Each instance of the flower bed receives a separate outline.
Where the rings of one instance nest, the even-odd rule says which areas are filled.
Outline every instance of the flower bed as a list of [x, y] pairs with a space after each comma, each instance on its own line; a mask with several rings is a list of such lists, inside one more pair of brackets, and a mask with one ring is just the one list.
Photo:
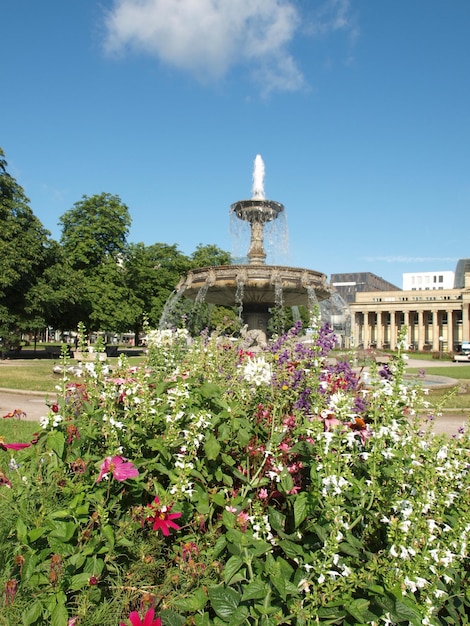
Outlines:
[[145, 367], [131, 369], [123, 356], [112, 372], [98, 357], [78, 383], [69, 380], [65, 366], [57, 400], [42, 421], [40, 433], [28, 448], [3, 442], [0, 505], [1, 624], [106, 625], [130, 624], [193, 626], [304, 624], [468, 624], [469, 596], [470, 466], [468, 430], [453, 438], [433, 435], [424, 416], [434, 412], [419, 389], [403, 382], [404, 363], [399, 351], [383, 370], [378, 366], [367, 389], [348, 364], [327, 361], [334, 339], [328, 327], [318, 328], [307, 345], [299, 341], [299, 325], [261, 351], [251, 354], [225, 338], [201, 336], [191, 342], [184, 331], [149, 332], [149, 350]]

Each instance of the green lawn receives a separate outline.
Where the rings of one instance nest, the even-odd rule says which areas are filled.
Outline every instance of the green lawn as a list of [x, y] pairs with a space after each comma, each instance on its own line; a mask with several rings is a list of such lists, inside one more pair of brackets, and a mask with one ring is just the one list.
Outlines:
[[[12, 419], [2, 419], [0, 422], [0, 440], [3, 438], [5, 442], [12, 443], [16, 443], [20, 442], [23, 443], [31, 441], [33, 435], [41, 429], [39, 424], [36, 422], [24, 420]], [[6, 456], [3, 451], [0, 459]]]
[[[0, 388], [48, 392], [54, 391], [56, 386], [60, 380], [60, 375], [52, 373], [54, 365], [60, 365], [60, 360], [46, 359], [29, 359], [27, 360], [22, 360], [0, 361]], [[137, 365], [143, 361], [142, 357], [129, 357], [128, 362], [132, 365]], [[108, 360], [111, 367], [117, 360], [117, 358], [109, 358]], [[77, 362], [71, 359], [69, 364], [74, 364]]]
[[463, 364], [458, 366], [453, 366], [449, 367], [444, 364], [441, 366], [435, 366], [427, 368], [425, 364], [424, 362], [422, 368], [407, 368], [407, 372], [411, 374], [418, 374], [424, 370], [425, 374], [436, 376], [443, 376], [461, 380], [467, 380], [470, 384], [470, 365]]

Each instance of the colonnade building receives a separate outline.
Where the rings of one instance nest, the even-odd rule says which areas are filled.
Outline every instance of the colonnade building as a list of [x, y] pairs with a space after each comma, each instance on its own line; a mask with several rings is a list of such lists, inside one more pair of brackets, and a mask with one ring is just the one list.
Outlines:
[[407, 326], [407, 342], [411, 349], [422, 351], [444, 351], [451, 352], [458, 351], [463, 341], [470, 341], [470, 259], [462, 259], [457, 264], [453, 288], [444, 289], [402, 290], [395, 287], [391, 290], [355, 291], [354, 301], [348, 301], [351, 317], [351, 334], [350, 343], [357, 347], [385, 349], [396, 349], [398, 337], [402, 326]]

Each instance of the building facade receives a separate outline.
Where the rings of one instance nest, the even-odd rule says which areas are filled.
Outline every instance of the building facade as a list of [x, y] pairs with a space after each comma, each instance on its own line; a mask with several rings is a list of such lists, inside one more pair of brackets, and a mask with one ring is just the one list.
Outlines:
[[350, 303], [352, 343], [356, 346], [390, 349], [396, 349], [398, 335], [402, 326], [407, 326], [407, 342], [411, 349], [435, 351], [458, 351], [462, 342], [470, 340], [470, 262], [459, 261], [460, 274], [458, 275], [461, 287], [435, 290], [414, 290], [371, 292], [356, 292], [355, 302]]
[[450, 289], [454, 288], [454, 279], [455, 275], [453, 271], [438, 271], [434, 272], [403, 273], [403, 282], [402, 287], [405, 291], [428, 290], [437, 290]]

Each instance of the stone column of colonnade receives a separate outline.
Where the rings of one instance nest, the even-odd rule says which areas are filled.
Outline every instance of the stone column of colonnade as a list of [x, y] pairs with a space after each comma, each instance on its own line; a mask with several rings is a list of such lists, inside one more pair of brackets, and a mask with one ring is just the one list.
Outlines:
[[447, 351], [453, 351], [454, 341], [454, 312], [452, 308], [447, 311]]
[[440, 347], [439, 342], [440, 333], [441, 329], [441, 310], [432, 310], [433, 315], [432, 334], [433, 332], [432, 341], [432, 350], [435, 352], [439, 351]]
[[418, 331], [417, 348], [418, 350], [422, 350], [425, 342], [425, 335], [424, 314], [424, 310], [418, 310]]
[[364, 349], [368, 349], [370, 342], [370, 326], [369, 313], [370, 312], [367, 311], [363, 312], [363, 321], [364, 319], [363, 326], [362, 341]]
[[375, 315], [376, 315], [376, 345], [379, 350], [383, 347], [383, 328], [382, 311], [377, 311]]

